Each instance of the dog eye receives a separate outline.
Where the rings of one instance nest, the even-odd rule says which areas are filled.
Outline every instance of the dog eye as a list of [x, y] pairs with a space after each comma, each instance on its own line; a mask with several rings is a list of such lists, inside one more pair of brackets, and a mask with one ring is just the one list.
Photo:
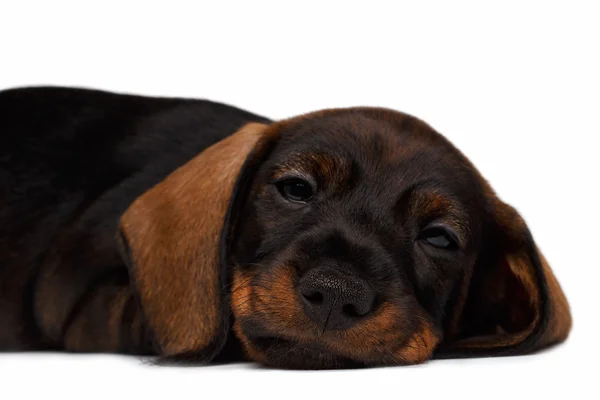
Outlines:
[[419, 236], [419, 239], [422, 240], [431, 245], [438, 248], [452, 250], [456, 249], [458, 246], [457, 242], [451, 234], [445, 229], [441, 227], [430, 227], [423, 230]]
[[292, 201], [299, 202], [305, 202], [312, 198], [313, 194], [313, 189], [310, 183], [302, 179], [298, 178], [290, 178], [276, 183], [277, 188], [282, 196], [287, 199]]

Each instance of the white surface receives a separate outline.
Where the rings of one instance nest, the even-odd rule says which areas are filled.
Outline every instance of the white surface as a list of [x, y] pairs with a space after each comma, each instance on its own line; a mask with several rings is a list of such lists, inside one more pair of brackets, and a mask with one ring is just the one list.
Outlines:
[[495, 6], [452, 2], [382, 5], [370, 0], [359, 7], [345, 3], [335, 6], [304, 1], [293, 7], [287, 2], [226, 4], [189, 7], [170, 0], [160, 8], [144, 2], [134, 5], [104, 1], [93, 7], [87, 2], [41, 2], [36, 5], [23, 1], [0, 3], [0, 89], [35, 84], [83, 86], [143, 94], [201, 97], [230, 103], [277, 119], [324, 107], [360, 105], [387, 106], [419, 116], [451, 139], [475, 164], [503, 198], [522, 212], [570, 300], [575, 326], [567, 344], [535, 356], [510, 358], [430, 362], [422, 366], [351, 371], [299, 372], [268, 370], [248, 364], [203, 368], [149, 367], [130, 357], [0, 354], [0, 399], [44, 397], [77, 398], [220, 398], [222, 391], [245, 398], [317, 399], [333, 393], [338, 398], [514, 398], [600, 398], [597, 385], [599, 268], [598, 138], [600, 131], [599, 9], [594, 2], [497, 2]]

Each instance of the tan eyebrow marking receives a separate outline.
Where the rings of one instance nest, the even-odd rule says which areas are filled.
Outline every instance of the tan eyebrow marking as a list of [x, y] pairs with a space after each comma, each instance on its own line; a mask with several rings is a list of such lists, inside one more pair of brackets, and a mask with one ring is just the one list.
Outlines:
[[466, 238], [470, 231], [467, 221], [467, 214], [457, 201], [454, 200], [449, 196], [436, 189], [425, 189], [421, 188], [414, 191], [411, 196], [409, 209], [414, 213], [418, 213], [418, 215], [430, 217], [438, 219], [456, 231], [459, 236], [459, 240], [463, 246]]
[[324, 153], [297, 153], [292, 156], [273, 170], [271, 176], [273, 180], [284, 178], [287, 174], [294, 173], [298, 173], [301, 175], [307, 175], [315, 178], [321, 186], [340, 186], [347, 182], [351, 177], [351, 161], [343, 157]]

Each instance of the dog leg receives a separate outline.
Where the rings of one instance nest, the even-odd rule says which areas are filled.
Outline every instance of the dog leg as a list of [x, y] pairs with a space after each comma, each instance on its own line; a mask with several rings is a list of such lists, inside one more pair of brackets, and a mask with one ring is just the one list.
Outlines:
[[133, 354], [152, 354], [152, 346], [148, 331], [144, 324], [140, 308], [129, 285], [112, 280], [108, 280], [101, 283], [81, 298], [70, 314], [63, 327], [62, 339], [65, 350], [76, 352], [115, 352]]

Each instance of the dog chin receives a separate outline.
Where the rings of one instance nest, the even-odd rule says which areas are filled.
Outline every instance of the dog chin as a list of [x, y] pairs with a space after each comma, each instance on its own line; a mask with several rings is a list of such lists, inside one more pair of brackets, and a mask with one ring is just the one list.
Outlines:
[[249, 344], [253, 347], [254, 353], [258, 352], [261, 356], [262, 363], [270, 367], [289, 369], [333, 369], [356, 368], [367, 367], [365, 363], [340, 355], [336, 354], [324, 346], [317, 343], [303, 343], [275, 336], [263, 336], [259, 337], [248, 338]]

